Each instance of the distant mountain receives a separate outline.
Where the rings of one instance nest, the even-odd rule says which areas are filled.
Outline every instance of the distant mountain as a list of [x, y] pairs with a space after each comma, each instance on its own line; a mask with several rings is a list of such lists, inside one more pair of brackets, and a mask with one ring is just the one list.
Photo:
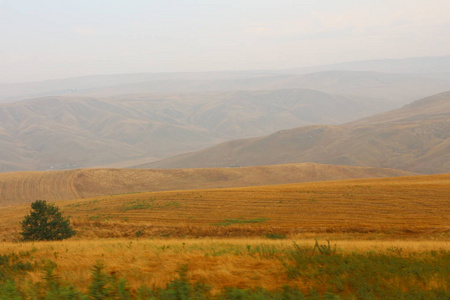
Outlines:
[[150, 161], [189, 151], [198, 150], [226, 140], [263, 135], [279, 130], [310, 124], [325, 123], [335, 124], [357, 119], [385, 109], [385, 102], [357, 97], [338, 96], [310, 90], [275, 90], [271, 91], [247, 91], [206, 93], [171, 95], [137, 95], [117, 97], [107, 99], [87, 97], [50, 97], [27, 100], [0, 105], [0, 172], [28, 170], [64, 169], [108, 165], [124, 161], [131, 161], [128, 165], [137, 164], [141, 160]]
[[425, 75], [431, 75], [437, 77], [446, 77], [450, 69], [450, 56], [441, 56], [437, 57], [417, 57], [401, 59], [385, 59], [349, 62], [303, 68], [292, 69], [291, 72], [296, 72], [302, 74], [316, 72], [336, 70], [359, 71], [381, 72], [386, 73], [418, 74]]
[[[138, 116], [139, 108], [132, 110], [120, 105], [101, 100], [90, 98], [80, 98], [74, 99], [54, 97], [20, 102], [0, 106], [0, 132], [4, 132], [0, 137], [2, 148], [0, 155], [0, 161], [7, 161], [9, 164], [0, 163], [0, 171], [32, 170], [41, 169], [63, 169], [102, 164], [145, 156], [151, 157], [152, 153], [172, 152], [172, 149], [196, 148], [209, 145], [214, 139], [205, 132], [198, 128], [187, 128], [174, 124], [164, 123]], [[189, 141], [187, 146], [184, 142], [180, 136]]]
[[321, 125], [307, 126], [289, 130], [280, 131], [270, 135], [256, 138], [228, 142], [197, 152], [182, 155], [140, 166], [152, 168], [183, 168], [206, 167], [245, 166], [301, 162], [309, 162], [333, 164], [393, 168], [424, 173], [441, 173], [450, 172], [450, 92], [447, 92], [416, 101], [399, 109], [357, 121], [338, 126], [325, 126]]
[[[101, 75], [30, 83], [0, 84], [0, 103], [9, 102], [0, 105], [0, 172], [27, 170], [65, 169], [96, 166], [124, 167], [157, 160], [189, 151], [195, 151], [224, 141], [261, 136], [277, 131], [306, 125], [323, 124], [336, 125], [397, 108], [423, 97], [450, 89], [450, 72], [446, 72], [450, 57], [439, 57], [345, 63], [311, 68], [271, 71], [216, 72]], [[334, 162], [334, 158], [326, 156], [325, 162]], [[349, 159], [348, 164], [365, 164]]]
[[201, 93], [213, 91], [246, 91], [292, 89], [310, 89], [332, 94], [370, 98], [378, 102], [384, 101], [387, 110], [394, 109], [418, 99], [434, 94], [450, 90], [450, 78], [442, 78], [428, 77], [415, 74], [396, 74], [362, 71], [340, 71], [325, 71], [300, 75], [294, 74], [270, 75], [249, 77], [231, 78], [216, 80], [191, 80], [193, 79], [149, 81], [102, 88], [74, 91], [72, 95], [100, 97], [109, 97], [119, 95], [148, 94]]
[[196, 189], [231, 187], [240, 187], [262, 185], [345, 179], [384, 177], [407, 176], [415, 174], [397, 170], [360, 167], [336, 166], [307, 163], [305, 164], [295, 164], [239, 168], [180, 169], [170, 170], [118, 169], [90, 169], [55, 171], [25, 172], [14, 172], [0, 174], [0, 207], [32, 202], [38, 199], [45, 199], [51, 201], [75, 199], [116, 194], [169, 190]]
[[353, 95], [368, 97], [379, 97], [396, 101], [403, 104], [433, 94], [445, 91], [450, 89], [450, 56], [445, 57], [433, 57], [401, 59], [362, 61], [312, 67], [283, 70], [207, 72], [155, 73], [102, 75], [24, 83], [0, 84], [0, 103], [11, 102], [24, 99], [59, 95], [76, 96], [91, 96], [100, 97], [142, 93], [160, 93], [164, 94], [246, 90], [289, 89], [293, 88], [313, 89], [336, 94]]
[[23, 99], [51, 96], [64, 95], [73, 95], [77, 93], [93, 92], [100, 89], [144, 83], [155, 86], [155, 91], [172, 93], [173, 89], [184, 82], [200, 82], [205, 83], [218, 80], [239, 79], [266, 76], [270, 76], [274, 72], [256, 71], [248, 71], [244, 72], [234, 71], [226, 72], [201, 72], [155, 73], [120, 74], [112, 75], [98, 75], [70, 78], [20, 83], [0, 84], [0, 103], [11, 102]]
[[299, 87], [312, 89], [334, 94], [350, 96], [369, 97], [377, 99], [385, 99], [390, 104], [389, 109], [398, 108], [413, 101], [435, 94], [450, 90], [449, 80], [440, 78], [426, 77], [416, 75], [384, 73], [364, 71], [324, 71], [322, 72], [312, 73], [303, 75], [293, 76], [284, 79], [269, 86], [271, 88], [290, 88]]

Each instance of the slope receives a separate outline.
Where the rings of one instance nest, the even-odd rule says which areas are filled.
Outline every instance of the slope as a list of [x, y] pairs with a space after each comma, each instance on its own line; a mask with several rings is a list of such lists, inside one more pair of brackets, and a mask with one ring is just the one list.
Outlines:
[[278, 90], [274, 91], [231, 92], [173, 95], [131, 95], [106, 99], [87, 97], [51, 97], [26, 100], [14, 103], [0, 105], [0, 172], [13, 171], [60, 169], [100, 166], [119, 162], [146, 159], [146, 161], [159, 159], [188, 151], [198, 150], [226, 140], [264, 135], [278, 130], [325, 122], [334, 124], [352, 120], [383, 110], [384, 106], [371, 100], [354, 97], [337, 96], [310, 90]]
[[[138, 230], [147, 236], [262, 236], [267, 233], [286, 234], [305, 234], [309, 232], [334, 233], [345, 232], [350, 234], [369, 233], [368, 237], [379, 234], [398, 237], [439, 235], [441, 239], [448, 235], [450, 222], [450, 209], [448, 205], [450, 194], [450, 174], [436, 175], [320, 182], [238, 188], [171, 191], [109, 196], [61, 202], [57, 203], [66, 214], [70, 215], [80, 238], [117, 237], [135, 237]], [[0, 238], [10, 239], [16, 237], [19, 230], [19, 222], [29, 209], [29, 204], [0, 208]]]
[[396, 170], [359, 167], [336, 166], [305, 163], [307, 164], [299, 164], [238, 168], [160, 170], [130, 169], [89, 169], [54, 171], [28, 172], [16, 172], [0, 174], [0, 206], [5, 206], [22, 203], [28, 203], [40, 199], [45, 199], [50, 201], [74, 199], [105, 195], [167, 190], [194, 189], [245, 186], [288, 183], [355, 178], [386, 177], [411, 175], [412, 173]]
[[164, 160], [140, 166], [155, 168], [175, 168], [243, 166], [303, 162], [311, 162], [332, 164], [368, 166], [400, 169], [423, 173], [444, 173], [450, 171], [450, 92], [446, 92], [417, 101], [400, 109], [339, 126], [329, 126], [315, 125], [277, 132], [268, 136], [228, 142], [197, 152], [178, 156]]

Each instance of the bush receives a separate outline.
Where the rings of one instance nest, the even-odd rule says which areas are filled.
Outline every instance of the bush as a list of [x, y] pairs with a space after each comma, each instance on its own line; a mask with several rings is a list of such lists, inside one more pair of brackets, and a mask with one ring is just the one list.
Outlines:
[[56, 206], [49, 204], [44, 200], [37, 200], [31, 204], [32, 211], [24, 219], [21, 223], [22, 227], [22, 231], [21, 234], [24, 240], [38, 241], [39, 240], [61, 240], [69, 238], [76, 234], [72, 228], [68, 219], [62, 216], [62, 214]]
[[285, 239], [286, 237], [286, 235], [281, 233], [266, 233], [265, 236], [266, 238], [271, 239]]

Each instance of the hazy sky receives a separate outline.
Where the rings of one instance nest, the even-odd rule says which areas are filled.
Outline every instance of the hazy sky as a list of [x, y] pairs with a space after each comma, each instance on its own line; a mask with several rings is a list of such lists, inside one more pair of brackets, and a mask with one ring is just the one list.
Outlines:
[[270, 69], [289, 68], [349, 61], [388, 58], [402, 58], [420, 56], [441, 56], [450, 54], [450, 0], [317, 0], [308, 1], [296, 0], [120, 0], [0, 0], [0, 83], [38, 80], [98, 74], [183, 71]]

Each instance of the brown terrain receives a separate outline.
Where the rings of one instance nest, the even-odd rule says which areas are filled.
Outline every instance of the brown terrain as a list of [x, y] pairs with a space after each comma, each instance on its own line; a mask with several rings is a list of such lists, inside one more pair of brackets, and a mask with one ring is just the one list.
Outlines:
[[313, 124], [336, 124], [353, 120], [388, 109], [383, 101], [352, 96], [344, 97], [311, 90], [293, 89], [289, 90], [217, 92], [171, 95], [130, 95], [105, 98], [56, 96], [24, 100], [0, 105], [0, 172], [66, 169], [89, 167], [97, 167], [120, 163], [127, 166], [140, 163], [136, 162], [126, 165], [125, 161], [140, 161], [147, 162], [211, 146], [220, 142], [269, 134], [278, 130]]

